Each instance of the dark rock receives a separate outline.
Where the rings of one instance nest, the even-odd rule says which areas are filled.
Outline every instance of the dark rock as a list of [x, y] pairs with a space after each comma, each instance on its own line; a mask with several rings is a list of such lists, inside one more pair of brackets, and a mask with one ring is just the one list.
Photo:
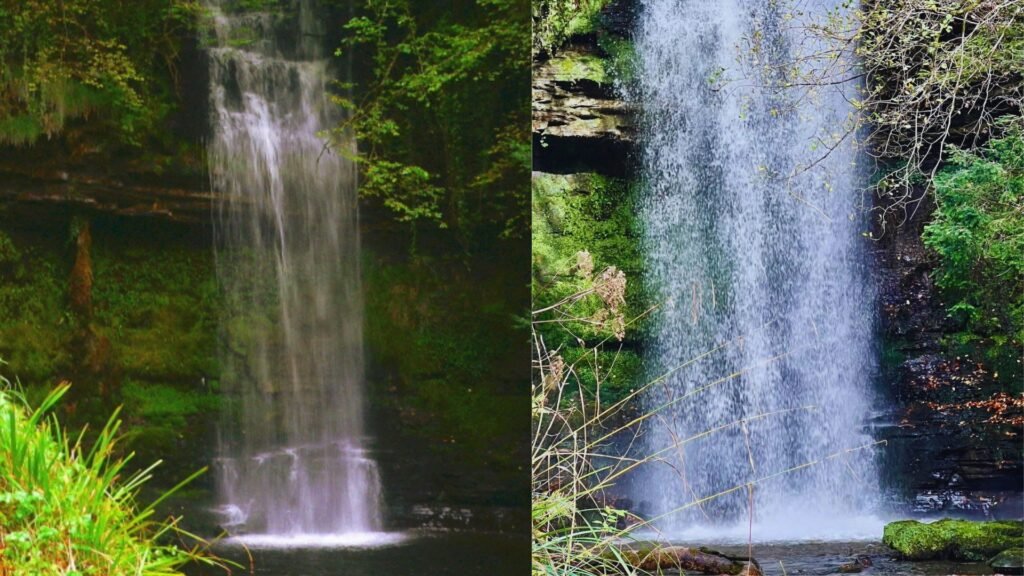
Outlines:
[[633, 154], [636, 131], [632, 108], [616, 95], [614, 84], [604, 69], [605, 63], [591, 48], [576, 47], [535, 65], [533, 77], [533, 109], [534, 170], [555, 173], [593, 172], [613, 176], [626, 176], [629, 172], [629, 161]]
[[1021, 428], [1006, 419], [995, 419], [977, 403], [991, 398], [1004, 387], [980, 360], [955, 355], [945, 341], [962, 327], [950, 319], [932, 276], [937, 261], [921, 240], [921, 233], [931, 214], [930, 200], [921, 191], [920, 204], [903, 222], [889, 222], [877, 244], [880, 317], [883, 341], [881, 384], [890, 411], [876, 419], [875, 436], [886, 441], [881, 469], [886, 473], [892, 499], [903, 512], [926, 516], [953, 512], [980, 518], [1020, 518], [1024, 512], [1020, 489], [1020, 479], [1024, 473]]
[[29, 174], [0, 172], [0, 205], [7, 203], [16, 204], [60, 205], [73, 206], [84, 211], [136, 217], [147, 217], [185, 223], [201, 223], [209, 220], [214, 199], [214, 195], [208, 190], [167, 187], [152, 185], [128, 185], [109, 178], [62, 171], [44, 172]]
[[1024, 574], [1024, 548], [1018, 547], [1005, 550], [988, 561], [989, 567], [990, 565], [997, 574], [1013, 574], [1015, 575]]
[[865, 555], [858, 555], [850, 562], [839, 566], [838, 571], [840, 573], [859, 573], [874, 565], [870, 557]]
[[634, 568], [659, 573], [664, 570], [678, 570], [685, 573], [724, 574], [735, 576], [762, 576], [761, 568], [755, 560], [743, 558], [734, 558], [706, 548], [695, 549], [683, 546], [640, 546], [620, 551], [622, 555]]
[[611, 0], [602, 10], [599, 16], [602, 31], [624, 37], [631, 37], [636, 27], [640, 11], [639, 1], [635, 0]]

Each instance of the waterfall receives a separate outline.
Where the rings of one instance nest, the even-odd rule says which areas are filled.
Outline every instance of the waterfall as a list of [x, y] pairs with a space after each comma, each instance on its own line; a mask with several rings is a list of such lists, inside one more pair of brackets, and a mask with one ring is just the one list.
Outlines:
[[[746, 538], [752, 508], [755, 539], [828, 538], [833, 528], [881, 530], [869, 515], [880, 498], [871, 435], [865, 430], [873, 372], [873, 296], [866, 263], [867, 220], [860, 204], [864, 183], [851, 137], [837, 138], [850, 118], [852, 86], [824, 88], [807, 96], [785, 88], [787, 64], [818, 48], [784, 11], [785, 3], [772, 0], [645, 0], [636, 43], [640, 71], [635, 96], [645, 113], [641, 167], [646, 196], [641, 203], [649, 265], [647, 282], [664, 302], [657, 316], [649, 360], [649, 377], [670, 376], [648, 396], [648, 410], [664, 406], [645, 435], [645, 452], [660, 457], [638, 481], [637, 500], [645, 500], [659, 530]], [[801, 9], [823, 19], [841, 0], [801, 2]], [[804, 60], [804, 73], [822, 64]], [[737, 488], [699, 504], [694, 502]]]
[[[224, 412], [217, 469], [219, 490], [226, 523], [236, 533], [271, 535], [357, 534], [381, 530], [381, 490], [376, 465], [367, 450], [364, 417], [363, 315], [355, 167], [353, 162], [327, 148], [317, 132], [338, 125], [337, 107], [328, 99], [331, 74], [324, 48], [323, 18], [312, 1], [296, 0], [266, 11], [236, 10], [231, 0], [209, 0], [207, 6], [212, 24], [209, 52], [213, 135], [209, 147], [210, 176], [217, 199], [215, 218], [218, 276], [223, 287], [227, 313], [222, 320]], [[340, 146], [352, 154], [356, 142], [350, 138]]]

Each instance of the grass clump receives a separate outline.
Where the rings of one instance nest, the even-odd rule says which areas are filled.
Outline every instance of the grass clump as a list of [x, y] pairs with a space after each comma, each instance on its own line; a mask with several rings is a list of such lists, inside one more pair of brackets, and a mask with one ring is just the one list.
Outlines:
[[128, 459], [115, 460], [113, 455], [120, 422], [112, 416], [89, 449], [83, 445], [82, 436], [73, 442], [65, 436], [55, 420], [47, 418], [46, 414], [69, 389], [65, 383], [49, 394], [37, 409], [31, 410], [20, 394], [9, 390], [0, 391], [0, 536], [5, 545], [0, 552], [0, 573], [45, 576], [169, 576], [178, 574], [181, 567], [193, 561], [215, 564], [197, 548], [187, 550], [165, 542], [172, 535], [192, 537], [178, 529], [176, 520], [158, 521], [154, 519], [154, 508], [164, 497], [145, 507], [137, 507], [136, 497], [141, 486], [151, 478], [155, 464], [135, 474], [124, 475], [124, 467]]
[[[608, 503], [608, 493], [626, 475], [638, 467], [656, 461], [657, 455], [640, 458], [615, 456], [610, 447], [618, 436], [636, 434], [640, 425], [658, 410], [632, 416], [626, 411], [652, 383], [624, 390], [612, 387], [611, 394], [600, 393], [603, 383], [616, 382], [615, 365], [638, 364], [639, 358], [626, 359], [604, 347], [622, 339], [638, 318], [624, 316], [627, 275], [611, 265], [598, 272], [590, 252], [580, 251], [572, 268], [578, 291], [533, 311], [532, 446], [532, 571], [534, 575], [571, 574], [581, 576], [615, 573], [647, 574], [646, 565], [662, 548], [658, 544], [640, 551], [632, 548], [634, 530], [648, 526], [647, 521]], [[595, 339], [591, 342], [569, 342], [563, 337], [551, 338], [561, 343], [549, 346], [547, 337], [560, 330], [570, 334], [583, 325], [588, 327]]]
[[985, 560], [1002, 551], [1012, 547], [1024, 545], [1024, 521], [994, 521], [980, 522], [952, 519], [944, 519], [933, 523], [926, 523], [910, 520], [889, 523], [884, 528], [883, 543], [892, 548], [904, 559], [915, 560], [951, 559], [977, 561]]

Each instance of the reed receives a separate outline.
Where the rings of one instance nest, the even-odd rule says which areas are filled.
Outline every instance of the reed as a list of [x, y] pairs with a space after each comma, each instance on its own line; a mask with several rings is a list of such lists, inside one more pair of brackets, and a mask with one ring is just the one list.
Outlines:
[[180, 528], [177, 518], [157, 519], [156, 508], [163, 500], [205, 471], [200, 470], [150, 504], [141, 507], [136, 500], [140, 489], [153, 475], [158, 462], [135, 473], [125, 472], [132, 455], [119, 459], [116, 450], [120, 424], [116, 411], [87, 447], [83, 439], [84, 433], [70, 439], [50, 412], [71, 387], [65, 382], [51, 391], [35, 409], [29, 406], [23, 394], [0, 376], [0, 557], [0, 575], [73, 576], [172, 576], [190, 562], [221, 566], [221, 562], [207, 552], [208, 544]]

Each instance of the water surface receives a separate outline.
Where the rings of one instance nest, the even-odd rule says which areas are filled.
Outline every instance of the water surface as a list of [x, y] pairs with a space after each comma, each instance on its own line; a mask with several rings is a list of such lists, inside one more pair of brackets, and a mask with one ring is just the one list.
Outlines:
[[[280, 548], [250, 548], [251, 561], [243, 548], [231, 545], [219, 547], [218, 554], [246, 566], [246, 571], [235, 570], [234, 574], [249, 574], [249, 566], [255, 576], [400, 576], [405, 575], [428, 576], [520, 576], [530, 574], [530, 543], [526, 537], [515, 537], [503, 534], [462, 532], [410, 533], [400, 541], [372, 547], [347, 547], [299, 546]], [[189, 576], [210, 576], [224, 574], [217, 569], [193, 570]]]

